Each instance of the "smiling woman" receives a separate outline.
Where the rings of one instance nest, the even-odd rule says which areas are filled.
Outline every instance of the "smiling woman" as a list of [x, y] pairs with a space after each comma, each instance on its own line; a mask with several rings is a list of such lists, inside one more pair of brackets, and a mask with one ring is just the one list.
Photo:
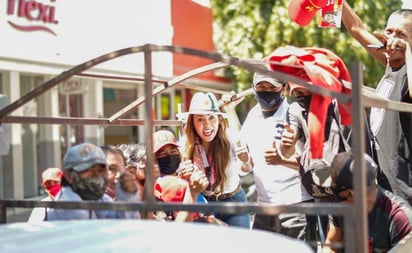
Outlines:
[[[204, 172], [209, 181], [209, 187], [202, 193], [209, 202], [247, 202], [245, 191], [240, 186], [240, 175], [245, 174], [253, 169], [247, 149], [239, 144], [244, 143], [240, 138], [240, 135], [227, 127], [226, 115], [219, 110], [217, 100], [214, 94], [210, 93], [197, 92], [192, 98], [189, 109], [185, 117], [187, 120], [185, 128], [185, 135], [182, 142], [184, 150], [183, 154], [186, 159], [192, 160], [195, 166]], [[215, 216], [229, 225], [249, 228], [250, 224], [250, 219], [249, 214], [228, 215], [224, 214], [216, 213]]]

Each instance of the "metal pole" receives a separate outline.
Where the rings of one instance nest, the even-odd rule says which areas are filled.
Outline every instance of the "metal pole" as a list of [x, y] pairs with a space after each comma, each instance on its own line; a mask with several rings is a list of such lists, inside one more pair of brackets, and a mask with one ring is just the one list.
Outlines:
[[[70, 125], [66, 125], [66, 151], [70, 148], [71, 144], [70, 139]], [[70, 95], [68, 94], [65, 95], [66, 113], [66, 117], [70, 117]]]
[[5, 204], [1, 204], [0, 207], [0, 224], [6, 224], [7, 222], [7, 206]]
[[153, 173], [153, 163], [154, 159], [153, 150], [153, 113], [153, 103], [152, 92], [153, 88], [152, 79], [152, 52], [149, 44], [144, 45], [145, 74], [145, 99], [145, 114], [145, 123], [146, 149], [147, 161], [145, 169], [146, 176], [145, 177], [144, 193], [143, 200], [151, 203], [155, 202], [153, 191], [154, 182]]
[[365, 134], [363, 121], [364, 117], [364, 108], [362, 100], [362, 95], [361, 84], [363, 83], [362, 64], [357, 62], [351, 66], [353, 75], [352, 98], [352, 117], [353, 121], [352, 126], [353, 129], [352, 136], [353, 143], [352, 144], [354, 159], [354, 168], [353, 177], [355, 197], [354, 210], [352, 217], [352, 223], [355, 228], [355, 250], [349, 248], [347, 252], [368, 252], [368, 219], [366, 197], [366, 177], [364, 159], [363, 159], [365, 151]]

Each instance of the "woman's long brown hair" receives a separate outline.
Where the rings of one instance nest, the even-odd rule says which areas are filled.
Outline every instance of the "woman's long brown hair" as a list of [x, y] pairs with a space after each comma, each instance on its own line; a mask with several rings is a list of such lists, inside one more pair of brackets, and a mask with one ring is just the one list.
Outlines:
[[[213, 192], [218, 185], [223, 194], [224, 186], [227, 179], [225, 171], [229, 163], [231, 146], [226, 134], [227, 123], [224, 118], [218, 114], [219, 126], [216, 137], [212, 141], [206, 154], [209, 161], [212, 160], [214, 169], [215, 169], [216, 181], [212, 187]], [[191, 113], [188, 117], [187, 122], [185, 127], [185, 131], [187, 140], [185, 147], [185, 156], [193, 161], [193, 157], [195, 146], [195, 141], [197, 137], [201, 145], [202, 141], [199, 136], [196, 132], [194, 125], [194, 118]]]

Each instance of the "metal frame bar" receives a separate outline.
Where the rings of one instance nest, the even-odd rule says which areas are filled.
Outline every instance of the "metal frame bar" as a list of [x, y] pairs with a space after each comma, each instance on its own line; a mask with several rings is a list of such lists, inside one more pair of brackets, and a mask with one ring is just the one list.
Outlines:
[[[154, 121], [151, 114], [153, 105], [151, 100], [144, 97], [151, 97], [177, 84], [194, 76], [208, 71], [233, 65], [254, 72], [259, 72], [276, 78], [284, 82], [291, 81], [307, 88], [311, 91], [326, 96], [332, 96], [343, 102], [352, 102], [353, 123], [354, 129], [363, 129], [362, 112], [364, 106], [376, 106], [392, 110], [412, 112], [412, 105], [380, 98], [375, 95], [367, 88], [362, 85], [360, 67], [356, 69], [357, 77], [352, 88], [352, 95], [347, 95], [331, 91], [327, 89], [309, 84], [305, 80], [277, 71], [270, 71], [261, 65], [257, 64], [257, 60], [241, 59], [220, 54], [207, 52], [189, 48], [174, 46], [161, 46], [150, 44], [127, 48], [111, 52], [76, 66], [64, 72], [23, 96], [0, 111], [0, 123], [72, 124], [83, 125], [89, 124], [130, 126], [135, 125], [145, 125], [146, 136], [152, 135], [154, 125], [181, 125], [180, 121]], [[124, 55], [144, 52], [145, 68], [144, 82], [145, 86], [145, 96], [138, 99], [108, 118], [80, 118], [18, 117], [10, 115], [13, 111], [74, 75], [88, 75], [81, 72], [101, 63]], [[149, 180], [144, 191], [148, 194], [144, 197], [145, 202], [139, 203], [98, 203], [85, 201], [81, 202], [52, 202], [21, 200], [0, 200], [0, 223], [7, 223], [6, 209], [10, 207], [22, 207], [26, 208], [39, 207], [99, 209], [132, 210], [159, 210], [216, 211], [231, 213], [241, 213], [250, 212], [276, 215], [282, 212], [303, 212], [307, 214], [328, 214], [343, 215], [345, 222], [345, 248], [350, 252], [366, 252], [367, 220], [365, 216], [365, 181], [360, 169], [355, 171], [355, 193], [357, 197], [354, 206], [336, 203], [306, 203], [289, 206], [277, 206], [265, 204], [220, 203], [214, 204], [198, 205], [161, 203], [155, 202], [152, 194], [154, 181], [151, 176], [151, 166], [150, 162], [146, 172]], [[153, 89], [153, 82], [162, 82], [153, 79], [151, 53], [161, 51], [194, 55], [212, 60], [214, 63], [188, 72], [167, 82], [163, 82], [163, 85]], [[355, 166], [365, 169], [361, 156], [364, 150], [363, 131], [353, 131], [354, 135]], [[145, 120], [119, 119], [144, 102], [145, 104]], [[153, 144], [151, 138], [147, 138], [148, 151], [152, 149]], [[153, 160], [153, 154], [148, 152], [148, 161]], [[355, 221], [355, 212], [363, 216]]]

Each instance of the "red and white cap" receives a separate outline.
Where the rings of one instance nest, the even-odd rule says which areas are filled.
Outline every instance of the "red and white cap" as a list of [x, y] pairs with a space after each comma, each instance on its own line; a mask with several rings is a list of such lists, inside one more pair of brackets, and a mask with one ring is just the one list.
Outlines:
[[159, 130], [153, 133], [153, 142], [154, 150], [153, 152], [155, 153], [161, 149], [163, 147], [167, 145], [172, 145], [178, 147], [180, 147], [180, 145], [178, 144], [174, 135], [171, 131], [165, 130]]
[[42, 185], [46, 184], [44, 183], [50, 180], [61, 182], [61, 178], [63, 174], [62, 170], [58, 168], [47, 168], [42, 174]]

